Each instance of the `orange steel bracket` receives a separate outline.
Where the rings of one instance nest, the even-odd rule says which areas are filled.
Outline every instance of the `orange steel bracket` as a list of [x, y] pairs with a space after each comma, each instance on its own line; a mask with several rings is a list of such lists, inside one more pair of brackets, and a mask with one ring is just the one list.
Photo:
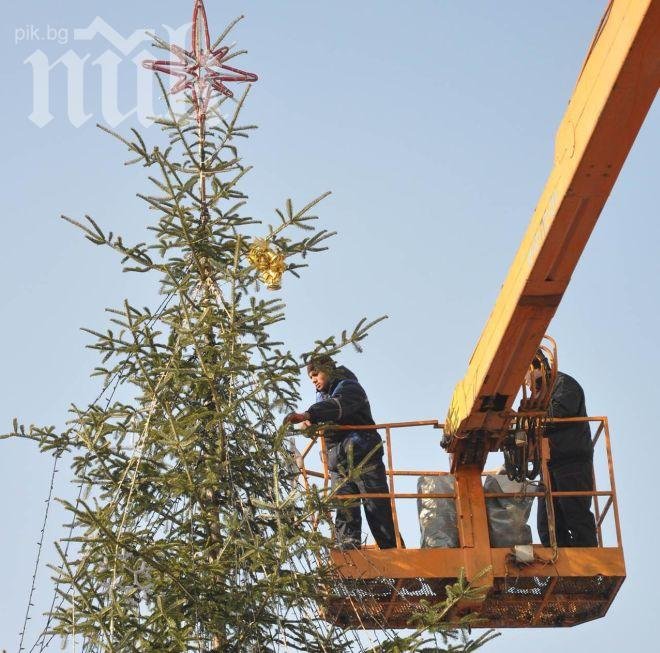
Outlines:
[[573, 272], [660, 85], [660, 0], [613, 0], [608, 7], [591, 46], [556, 137], [555, 163], [520, 247], [469, 363], [466, 375], [456, 386], [446, 419], [445, 445], [453, 457], [453, 467], [475, 464], [483, 467], [488, 450], [497, 450], [510, 422], [507, 415], [521, 385], [526, 369], [562, 298]]
[[456, 471], [455, 480], [457, 519], [460, 545], [464, 558], [464, 567], [467, 579], [472, 583], [473, 587], [481, 587], [485, 589], [493, 585], [492, 560], [486, 506], [481, 474], [481, 469], [477, 466], [464, 466]]

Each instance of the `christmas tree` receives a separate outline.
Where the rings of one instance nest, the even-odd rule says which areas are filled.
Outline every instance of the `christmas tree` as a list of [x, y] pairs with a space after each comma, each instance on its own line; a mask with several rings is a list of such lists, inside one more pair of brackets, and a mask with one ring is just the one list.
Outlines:
[[[311, 527], [310, 516], [327, 513], [333, 499], [298, 483], [281, 416], [297, 406], [301, 360], [271, 336], [272, 327], [285, 319], [285, 307], [279, 296], [265, 294], [265, 289], [279, 290], [284, 273], [298, 275], [308, 256], [323, 251], [332, 233], [316, 227], [312, 212], [323, 196], [298, 209], [288, 200], [274, 225], [265, 226], [244, 214], [247, 198], [239, 188], [247, 170], [236, 145], [253, 128], [240, 122], [249, 87], [235, 100], [230, 84], [256, 81], [256, 76], [232, 65], [239, 52], [221, 44], [233, 24], [212, 44], [202, 0], [195, 0], [191, 50], [154, 39], [176, 59], [147, 62], [153, 71], [177, 76], [169, 92], [159, 76], [168, 114], [157, 120], [166, 136], [166, 147], [149, 146], [136, 130], [129, 139], [113, 133], [131, 153], [130, 163], [146, 166], [153, 191], [141, 197], [152, 211], [149, 242], [130, 245], [89, 218], [69, 220], [93, 243], [117, 251], [125, 272], [154, 274], [164, 299], [156, 309], [139, 308], [128, 302], [112, 311], [111, 326], [104, 332], [89, 330], [102, 361], [94, 371], [110, 395], [105, 406], [74, 407], [68, 429], [14, 427], [14, 435], [38, 440], [42, 449], [57, 456], [70, 451], [80, 498], [64, 504], [71, 517], [71, 536], [56, 544], [62, 560], [56, 578], [58, 598], [49, 614], [48, 633], [84, 642], [85, 651], [323, 651], [366, 650], [359, 636], [344, 632], [318, 609], [337, 583], [327, 561], [328, 529]], [[399, 637], [385, 632], [373, 651], [438, 650], [472, 651], [490, 637], [469, 640], [464, 631], [447, 628], [442, 619], [449, 607], [472, 592], [464, 583], [456, 584], [445, 605], [421, 609], [411, 634]], [[335, 353], [348, 344], [358, 345], [376, 321], [362, 320], [352, 332], [319, 340], [311, 353]], [[170, 96], [186, 90], [186, 110], [177, 111]], [[113, 399], [117, 386], [122, 385], [122, 400]]]

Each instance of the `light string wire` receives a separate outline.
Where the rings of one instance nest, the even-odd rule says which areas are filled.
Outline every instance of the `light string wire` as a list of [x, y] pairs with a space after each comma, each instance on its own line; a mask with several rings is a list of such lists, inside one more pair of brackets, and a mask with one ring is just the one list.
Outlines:
[[39, 539], [37, 549], [37, 554], [34, 566], [30, 590], [22, 629], [20, 633], [19, 652], [24, 650], [23, 644], [28, 622], [30, 619], [30, 609], [33, 605], [33, 598], [36, 586], [36, 579], [38, 572], [44, 542], [50, 507], [54, 489], [57, 466], [60, 456], [56, 455], [53, 459], [53, 464], [50, 479], [50, 484], [47, 498], [45, 501], [46, 505]]
[[[104, 385], [98, 395], [78, 419], [82, 419], [90, 413], [112, 385], [112, 390], [106, 401], [105, 410], [107, 410], [119, 386], [122, 382], [121, 374], [132, 359], [131, 355], [119, 365], [119, 367]], [[57, 600], [58, 588], [61, 583], [59, 574], [55, 581], [55, 587], [45, 626], [28, 652], [33, 653], [40, 644], [39, 652], [42, 653], [55, 636], [54, 634], [45, 642], [53, 615], [53, 609]], [[162, 316], [165, 312], [176, 291], [171, 291], [163, 300], [154, 314], [146, 324], [146, 329], [151, 328]], [[29, 613], [32, 606], [30, 600], [27, 607], [23, 628], [19, 645], [19, 652], [25, 650], [23, 646], [27, 622], [30, 618]], [[40, 550], [43, 541], [50, 504], [52, 500], [53, 486], [48, 497], [40, 543]], [[65, 558], [68, 553], [71, 543], [71, 538], [75, 524], [75, 519], [71, 520], [68, 531], [64, 552]], [[75, 508], [79, 508], [85, 483], [84, 478], [79, 484]], [[30, 594], [31, 598], [35, 588], [36, 577], [40, 559], [38, 554], [35, 564], [35, 569], [33, 577], [33, 586]], [[61, 450], [55, 456], [55, 465], [63, 454]], [[83, 476], [89, 463], [87, 459], [80, 476]], [[62, 596], [59, 607], [63, 606], [64, 598]], [[147, 335], [142, 335], [143, 343]], [[60, 565], [60, 570], [64, 569]]]
[[[121, 365], [120, 369], [116, 371], [112, 378], [105, 386], [99, 395], [83, 414], [83, 418], [96, 405], [113, 381], [115, 382], [113, 390], [106, 403], [106, 410], [109, 405], [121, 381], [120, 375], [124, 368], [133, 359], [129, 357]], [[46, 625], [36, 641], [30, 650], [30, 653], [34, 651], [41, 641], [41, 646], [38, 652], [42, 653], [50, 643], [55, 636], [53, 633], [48, 640], [45, 640], [53, 615], [52, 609], [56, 600], [57, 593], [57, 589], [60, 583], [59, 578], [57, 580], [53, 598]], [[118, 502], [120, 492], [129, 470], [135, 458], [137, 450], [140, 450], [138, 457], [140, 460], [143, 453], [142, 441], [146, 434], [146, 426], [134, 447], [131, 457], [127, 463], [127, 467], [113, 498], [111, 506]], [[178, 291], [173, 289], [161, 303], [156, 312], [147, 323], [146, 329], [151, 328], [164, 313], [173, 297]], [[71, 536], [75, 523], [74, 519], [69, 526], [69, 532], [66, 546], [64, 551], [66, 557], [71, 541]], [[75, 506], [79, 507], [85, 482], [83, 479], [79, 486], [78, 498]], [[155, 407], [153, 402], [157, 402], [157, 396], [151, 403], [149, 415], [152, 413]], [[216, 284], [219, 293], [221, 293], [221, 287], [226, 285], [230, 282]], [[168, 372], [167, 368], [160, 376], [159, 384]], [[135, 476], [137, 472], [136, 466], [133, 471], [132, 483], [134, 483]], [[125, 515], [129, 504], [125, 504], [122, 519]], [[62, 607], [65, 597], [62, 597], [58, 609]], [[172, 362], [171, 356], [168, 365]], [[145, 334], [142, 338], [146, 338]]]

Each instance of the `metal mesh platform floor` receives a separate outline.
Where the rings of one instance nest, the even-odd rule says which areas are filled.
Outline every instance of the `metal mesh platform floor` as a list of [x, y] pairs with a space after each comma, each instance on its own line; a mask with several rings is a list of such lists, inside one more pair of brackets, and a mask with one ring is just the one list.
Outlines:
[[[587, 578], [539, 576], [513, 579], [497, 579], [482, 604], [465, 608], [457, 607], [449, 616], [449, 621], [457, 621], [468, 612], [475, 612], [479, 615], [475, 626], [484, 628], [572, 626], [604, 616], [624, 577], [607, 577], [599, 575]], [[404, 581], [384, 578], [364, 580], [338, 579], [334, 594], [326, 604], [325, 618], [347, 628], [364, 629], [409, 628], [411, 616], [419, 609], [419, 602], [423, 599], [431, 603], [442, 602], [446, 597], [445, 587], [453, 583], [456, 578], [432, 579], [408, 579]]]
[[[523, 569], [511, 569], [501, 563], [507, 551], [493, 549], [493, 579], [482, 602], [455, 606], [448, 616], [448, 622], [457, 622], [468, 613], [476, 613], [478, 620], [473, 626], [487, 628], [537, 627], [572, 626], [604, 616], [625, 578], [625, 569], [621, 549], [560, 549], [558, 561], [552, 564], [529, 566]], [[338, 572], [335, 584], [323, 610], [324, 618], [343, 627], [355, 629], [407, 628], [414, 613], [420, 610], [420, 601], [441, 604], [447, 597], [447, 587], [455, 582], [460, 571], [457, 558], [459, 550], [437, 550], [410, 550], [391, 553], [384, 551], [357, 551], [348, 555], [338, 553], [334, 559]], [[431, 568], [440, 571], [443, 566], [446, 573], [432, 577]]]

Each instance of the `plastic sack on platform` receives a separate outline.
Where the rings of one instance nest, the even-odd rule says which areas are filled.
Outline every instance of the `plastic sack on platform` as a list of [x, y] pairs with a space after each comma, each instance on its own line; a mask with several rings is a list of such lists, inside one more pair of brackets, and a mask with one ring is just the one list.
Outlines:
[[520, 497], [486, 498], [486, 505], [488, 517], [491, 547], [509, 547], [532, 543], [532, 533], [528, 522], [534, 497], [523, 496], [524, 484], [511, 480], [504, 474], [486, 476], [484, 487], [485, 493], [521, 493]]
[[[483, 486], [486, 493], [521, 493], [520, 497], [488, 498], [486, 502], [491, 547], [511, 547], [518, 544], [532, 544], [532, 533], [528, 522], [534, 497], [522, 496], [524, 488], [523, 484], [510, 480], [504, 475], [487, 475]], [[459, 546], [456, 506], [454, 499], [423, 497], [417, 499], [422, 548], [454, 548]], [[418, 478], [418, 494], [454, 494], [454, 477], [450, 475], [444, 476], [422, 476]]]
[[[421, 537], [421, 548], [439, 547], [446, 548], [454, 548], [459, 546], [456, 508], [454, 499], [418, 498], [417, 502]], [[418, 494], [454, 494], [454, 476], [447, 475], [445, 476], [422, 476], [417, 479]]]

